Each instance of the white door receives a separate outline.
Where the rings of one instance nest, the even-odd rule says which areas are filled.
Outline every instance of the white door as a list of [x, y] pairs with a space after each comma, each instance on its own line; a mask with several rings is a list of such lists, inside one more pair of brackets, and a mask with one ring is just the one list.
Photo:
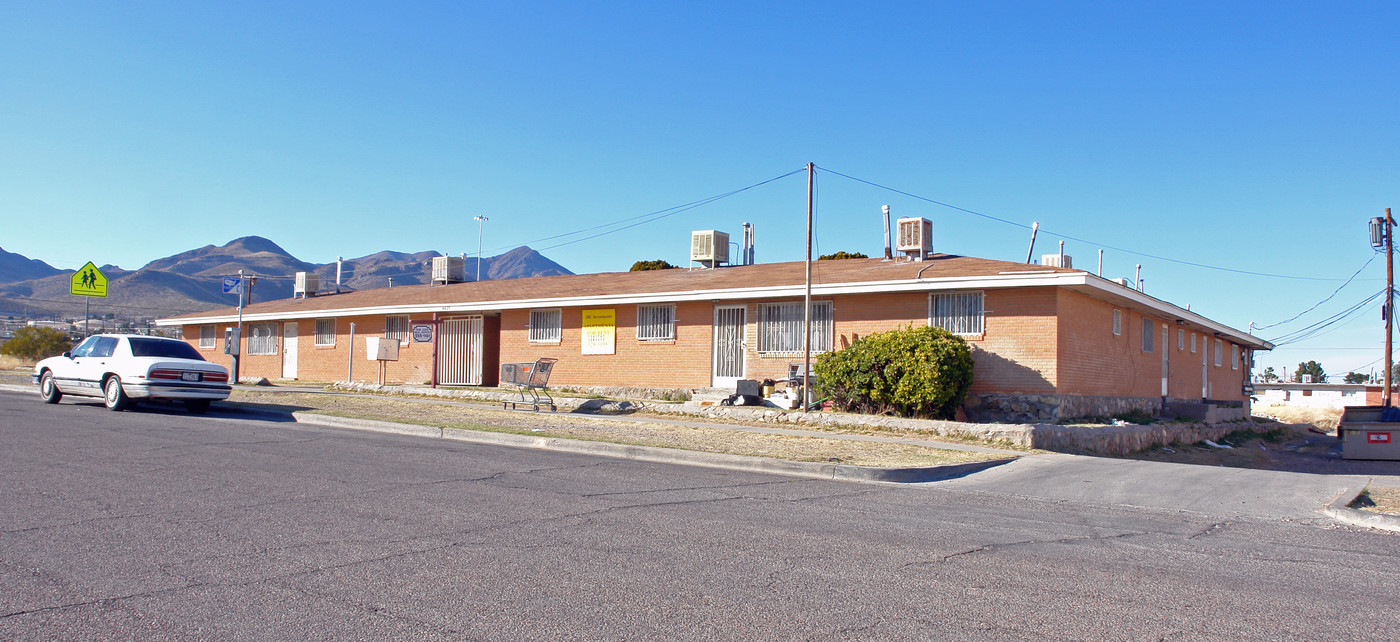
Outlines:
[[282, 343], [283, 351], [282, 379], [297, 379], [298, 335], [298, 327], [297, 322], [285, 322], [283, 326], [283, 339]]
[[473, 316], [465, 318], [443, 320], [440, 324], [438, 336], [438, 383], [444, 385], [482, 385], [483, 361], [484, 316]]
[[1169, 354], [1170, 346], [1169, 342], [1170, 334], [1168, 325], [1162, 323], [1161, 330], [1162, 341], [1161, 376], [1161, 396], [1165, 397], [1169, 395]]
[[712, 387], [732, 388], [745, 376], [746, 330], [746, 306], [719, 306], [715, 307]]

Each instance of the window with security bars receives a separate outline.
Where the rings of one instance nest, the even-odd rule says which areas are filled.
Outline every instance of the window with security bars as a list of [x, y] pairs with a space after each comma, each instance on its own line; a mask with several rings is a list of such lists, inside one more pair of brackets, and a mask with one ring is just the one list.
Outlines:
[[1214, 347], [1215, 351], [1214, 356], [1214, 364], [1217, 368], [1222, 365], [1223, 342], [1219, 339], [1214, 340]]
[[1154, 323], [1151, 319], [1143, 318], [1142, 323], [1141, 350], [1149, 353], [1154, 351]]
[[562, 341], [562, 313], [560, 309], [545, 309], [541, 310], [531, 310], [530, 315], [529, 336], [528, 341], [534, 343], [557, 343]]
[[248, 355], [273, 355], [278, 354], [278, 347], [277, 324], [273, 323], [258, 323], [249, 326], [248, 347]]
[[385, 324], [384, 339], [397, 340], [402, 344], [407, 344], [410, 337], [409, 319], [409, 315], [389, 315], [385, 317]]
[[1238, 370], [1240, 362], [1240, 346], [1232, 344], [1231, 363], [1232, 370]]
[[[801, 353], [805, 349], [803, 344], [805, 319], [802, 302], [759, 304], [759, 353]], [[811, 348], [813, 352], [826, 352], [832, 347], [832, 304], [828, 301], [812, 303]]]
[[321, 346], [333, 346], [336, 342], [336, 322], [334, 318], [328, 319], [317, 319], [315, 323], [315, 328], [314, 345]]
[[639, 305], [637, 311], [637, 339], [643, 341], [675, 340], [675, 307], [671, 305]]
[[984, 331], [984, 301], [982, 292], [961, 292], [957, 293], [935, 294], [930, 296], [930, 325], [947, 330], [957, 335], [981, 335]]
[[216, 326], [211, 324], [200, 325], [199, 346], [202, 349], [212, 349], [216, 347], [217, 333]]

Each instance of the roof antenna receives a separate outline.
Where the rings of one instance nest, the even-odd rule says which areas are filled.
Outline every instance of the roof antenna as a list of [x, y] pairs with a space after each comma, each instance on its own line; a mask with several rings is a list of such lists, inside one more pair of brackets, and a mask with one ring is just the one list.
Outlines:
[[1038, 233], [1038, 222], [1033, 222], [1031, 227], [1032, 231], [1027, 257], [1025, 262], [1030, 265], [1034, 248], [1037, 231]]

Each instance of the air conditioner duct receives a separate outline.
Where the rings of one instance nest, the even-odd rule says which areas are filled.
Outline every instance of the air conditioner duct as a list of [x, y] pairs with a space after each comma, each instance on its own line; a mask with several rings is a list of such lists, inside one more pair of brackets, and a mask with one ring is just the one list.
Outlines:
[[1072, 268], [1072, 256], [1065, 254], [1047, 254], [1042, 256], [1041, 264], [1047, 267]]
[[913, 217], [897, 219], [896, 249], [912, 260], [920, 261], [933, 251], [933, 237], [932, 222], [922, 217]]
[[305, 298], [309, 296], [315, 296], [319, 286], [319, 277], [314, 273], [306, 272], [296, 272], [294, 278], [294, 298], [298, 297]]
[[698, 262], [707, 267], [713, 268], [729, 261], [729, 237], [728, 233], [715, 230], [701, 230], [692, 232], [691, 243], [691, 262]]
[[432, 272], [431, 283], [443, 285], [465, 281], [465, 259], [460, 257], [441, 256], [432, 258]]

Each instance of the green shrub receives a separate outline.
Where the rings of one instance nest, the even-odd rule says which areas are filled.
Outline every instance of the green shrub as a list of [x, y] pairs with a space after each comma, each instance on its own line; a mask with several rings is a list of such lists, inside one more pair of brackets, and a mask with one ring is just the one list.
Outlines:
[[36, 361], [45, 358], [61, 354], [73, 347], [65, 333], [55, 329], [42, 327], [26, 326], [15, 331], [11, 339], [0, 346], [0, 354]]
[[820, 355], [812, 368], [816, 377], [814, 389], [819, 396], [830, 398], [837, 409], [869, 413], [950, 419], [965, 398], [973, 380], [973, 360], [967, 342], [945, 330], [931, 327], [907, 327], [860, 338], [844, 349]]

